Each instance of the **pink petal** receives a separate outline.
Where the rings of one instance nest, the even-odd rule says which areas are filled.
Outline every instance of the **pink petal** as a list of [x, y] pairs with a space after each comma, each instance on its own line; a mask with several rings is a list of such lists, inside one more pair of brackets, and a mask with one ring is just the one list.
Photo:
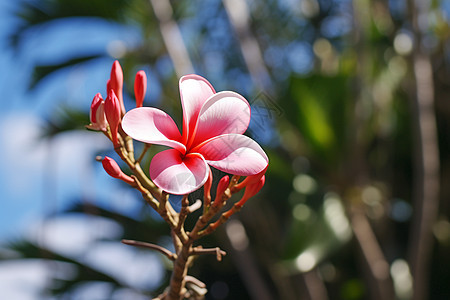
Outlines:
[[[215, 136], [232, 133], [241, 134], [246, 131], [250, 122], [250, 107], [246, 99], [237, 93], [229, 91], [223, 91], [214, 95], [205, 102], [200, 111], [196, 127], [195, 137], [191, 144], [195, 146]], [[187, 148], [191, 147], [188, 143]]]
[[123, 129], [128, 135], [134, 139], [147, 143], [169, 146], [174, 148], [183, 153], [185, 153], [186, 149], [184, 145], [180, 142], [181, 136], [175, 123], [169, 115], [159, 109], [147, 107], [139, 107], [131, 110], [124, 115], [122, 122]]
[[180, 78], [179, 85], [181, 100], [183, 111], [183, 142], [185, 145], [189, 137], [192, 133], [192, 131], [196, 124], [198, 115], [202, 106], [206, 101], [209, 97], [216, 93], [211, 84], [204, 78], [200, 76], [191, 74], [192, 75], [187, 75]]
[[170, 149], [157, 153], [153, 158], [150, 165], [150, 176], [154, 183], [163, 190], [171, 194], [181, 195], [188, 194], [198, 189], [207, 181], [209, 174], [209, 168], [202, 156], [198, 154], [189, 154], [185, 156], [175, 149]]
[[253, 140], [246, 136], [238, 134], [225, 134], [209, 140], [192, 150], [203, 155], [208, 164], [218, 169], [231, 174], [245, 176], [253, 175], [257, 174], [266, 168], [268, 164], [268, 157], [260, 146]]

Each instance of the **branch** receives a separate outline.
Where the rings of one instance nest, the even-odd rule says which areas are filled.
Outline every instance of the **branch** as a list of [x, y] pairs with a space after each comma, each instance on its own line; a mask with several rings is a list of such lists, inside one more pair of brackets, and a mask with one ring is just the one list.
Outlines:
[[197, 210], [201, 207], [202, 203], [202, 201], [198, 199], [197, 199], [195, 203], [191, 205], [186, 209], [188, 209], [188, 213], [191, 213]]
[[[133, 173], [144, 187], [149, 190], [151, 194], [155, 197], [159, 199], [162, 195], [162, 191], [149, 179], [143, 171], [140, 165], [140, 161], [134, 161], [134, 155], [133, 144], [132, 139], [123, 132], [125, 137], [125, 141], [119, 133], [118, 138], [120, 142], [120, 145], [114, 149], [120, 157], [129, 167]], [[108, 134], [104, 133], [111, 139], [109, 131], [108, 130]], [[131, 152], [128, 152], [127, 149], [130, 149]]]
[[187, 282], [194, 284], [199, 287], [202, 288], [206, 288], [206, 284], [194, 277], [189, 275], [188, 274], [185, 278], [186, 283], [189, 283]]
[[414, 285], [413, 300], [428, 299], [428, 286], [430, 271], [430, 263], [433, 245], [432, 227], [438, 215], [440, 183], [440, 172], [439, 151], [434, 103], [434, 93], [433, 70], [430, 57], [423, 49], [422, 43], [424, 34], [419, 22], [426, 21], [429, 10], [430, 1], [410, 1], [414, 38], [415, 43], [412, 57], [413, 68], [416, 84], [413, 105], [413, 114], [415, 147], [414, 168], [414, 209], [415, 213], [412, 222], [409, 247], [410, 262]]
[[134, 178], [137, 186], [136, 189], [140, 191], [143, 197], [146, 201], [154, 210], [158, 212], [160, 204], [147, 189], [145, 189], [139, 179], [135, 175], [131, 175], [132, 178]]
[[148, 150], [151, 146], [151, 144], [149, 144], [145, 143], [144, 147], [139, 157], [136, 161], [137, 165], [138, 164], [141, 162]]
[[226, 252], [222, 250], [218, 247], [214, 248], [207, 248], [205, 249], [200, 246], [193, 248], [190, 253], [190, 255], [196, 255], [211, 254], [215, 254], [218, 261], [221, 261], [223, 256], [227, 255], [226, 254]]
[[189, 236], [191, 240], [195, 240], [199, 238], [200, 237], [199, 233], [208, 223], [220, 210], [231, 196], [230, 190], [228, 187], [219, 199], [216, 199], [213, 204], [207, 212], [207, 213], [200, 216], [195, 225], [192, 231], [189, 235]]
[[173, 253], [167, 249], [158, 245], [153, 244], [139, 241], [131, 240], [124, 240], [126, 239], [122, 240], [122, 243], [128, 245], [138, 247], [150, 249], [158, 251], [163, 254], [169, 259], [174, 262], [177, 258], [177, 254]]
[[181, 201], [182, 205], [181, 209], [179, 214], [178, 221], [177, 225], [174, 230], [176, 232], [181, 231], [182, 227], [183, 229], [184, 222], [189, 212], [188, 208], [189, 204], [188, 195], [184, 195]]
[[351, 217], [351, 226], [361, 251], [364, 260], [367, 266], [369, 276], [371, 280], [370, 282], [373, 296], [377, 299], [392, 299], [394, 292], [392, 282], [389, 273], [389, 264], [386, 260], [379, 244], [367, 218], [362, 212], [354, 211]]
[[184, 298], [187, 299], [204, 299], [204, 295], [209, 291], [206, 288], [206, 284], [202, 282], [196, 278], [188, 275], [185, 276], [186, 289], [186, 293], [184, 294]]
[[245, 0], [222, 0], [223, 4], [227, 13], [230, 22], [237, 36], [243, 57], [248, 70], [249, 70], [252, 81], [261, 89], [264, 88], [271, 87], [271, 82], [269, 73], [265, 65], [261, 49], [255, 36], [252, 34], [249, 20], [250, 18], [249, 9]]
[[130, 162], [134, 162], [134, 149], [133, 142], [132, 138], [125, 133], [122, 127], [122, 125], [120, 122], [118, 130], [119, 137], [123, 138], [122, 139], [122, 142], [125, 148], [127, 153], [128, 153], [128, 158], [132, 161]]
[[155, 14], [155, 15], [159, 22], [160, 31], [165, 45], [169, 55], [174, 65], [175, 71], [178, 77], [188, 74], [193, 72], [194, 68], [191, 61], [186, 47], [183, 41], [179, 26], [173, 18], [173, 10], [169, 0], [149, 0]]
[[243, 202], [242, 204], [240, 200], [239, 202], [235, 203], [230, 209], [222, 214], [218, 220], [211, 224], [209, 224], [207, 228], [199, 232], [198, 235], [200, 237], [211, 234], [213, 232], [221, 225], [225, 223], [233, 214], [241, 210], [243, 205]]

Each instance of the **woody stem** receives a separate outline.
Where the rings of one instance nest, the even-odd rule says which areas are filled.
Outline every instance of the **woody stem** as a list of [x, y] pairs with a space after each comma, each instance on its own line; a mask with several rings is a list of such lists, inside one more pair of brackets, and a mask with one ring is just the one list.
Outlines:
[[169, 291], [165, 300], [178, 300], [182, 299], [184, 293], [185, 285], [185, 278], [186, 278], [191, 255], [192, 247], [193, 240], [189, 240], [188, 243], [183, 244], [180, 250], [174, 263], [174, 268], [171, 277], [170, 282], [170, 286]]

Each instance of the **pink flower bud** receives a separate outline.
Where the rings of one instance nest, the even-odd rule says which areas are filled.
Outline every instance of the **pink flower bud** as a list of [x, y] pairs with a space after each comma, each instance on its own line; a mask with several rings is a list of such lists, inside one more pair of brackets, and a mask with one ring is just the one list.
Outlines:
[[216, 195], [213, 206], [214, 205], [219, 205], [221, 201], [220, 200], [224, 192], [225, 192], [229, 185], [230, 180], [228, 175], [227, 175], [223, 177], [222, 177], [219, 182], [217, 186], [216, 193]]
[[108, 79], [106, 84], [106, 88], [107, 94], [113, 89], [111, 85], [111, 79]]
[[204, 187], [204, 199], [205, 205], [209, 206], [209, 205], [211, 201], [210, 189], [211, 189], [213, 179], [211, 170], [209, 167], [209, 174], [208, 179], [205, 183], [203, 189]]
[[255, 182], [252, 184], [247, 185], [243, 196], [242, 198], [236, 205], [240, 206], [244, 205], [246, 201], [258, 193], [264, 185], [265, 183], [265, 175], [264, 175], [256, 182]]
[[111, 90], [108, 94], [107, 98], [106, 98], [104, 106], [105, 108], [105, 115], [110, 127], [112, 139], [115, 146], [119, 145], [117, 136], [118, 134], [118, 130], [119, 124], [121, 120], [121, 111], [119, 101], [116, 96], [113, 90]]
[[[123, 72], [120, 64], [116, 59], [113, 64], [112, 66], [109, 85], [112, 90], [114, 90], [115, 93], [119, 101], [120, 106], [122, 115], [123, 114], [125, 114], [125, 108], [123, 102]], [[109, 93], [109, 88], [108, 91]]]
[[104, 102], [102, 98], [100, 93], [97, 93], [94, 98], [91, 104], [90, 113], [90, 124], [86, 127], [90, 129], [95, 130], [106, 131], [107, 122], [106, 119], [104, 109]]
[[102, 161], [102, 165], [105, 170], [111, 177], [115, 178], [120, 179], [130, 184], [134, 184], [135, 183], [133, 179], [129, 176], [122, 172], [122, 171], [119, 166], [115, 160], [109, 157], [105, 156], [105, 157]]
[[257, 174], [248, 176], [241, 182], [232, 187], [232, 193], [234, 193], [238, 192], [245, 187], [249, 185], [251, 185], [258, 182], [261, 178], [263, 176], [264, 176], [267, 170], [267, 166], [265, 169], [258, 173]]
[[147, 87], [147, 77], [144, 71], [140, 70], [142, 71], [137, 72], [135, 79], [134, 85], [134, 89], [136, 101], [136, 107], [141, 107], [143, 106], [143, 102], [145, 95]]

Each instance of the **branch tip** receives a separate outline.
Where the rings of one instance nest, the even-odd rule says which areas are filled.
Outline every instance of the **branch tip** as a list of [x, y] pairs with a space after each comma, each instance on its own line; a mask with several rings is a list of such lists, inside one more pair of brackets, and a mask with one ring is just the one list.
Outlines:
[[161, 246], [154, 244], [139, 241], [123, 239], [121, 242], [124, 244], [132, 246], [150, 249], [155, 250], [163, 254], [168, 258], [173, 261], [177, 260], [177, 256], [176, 254]]

